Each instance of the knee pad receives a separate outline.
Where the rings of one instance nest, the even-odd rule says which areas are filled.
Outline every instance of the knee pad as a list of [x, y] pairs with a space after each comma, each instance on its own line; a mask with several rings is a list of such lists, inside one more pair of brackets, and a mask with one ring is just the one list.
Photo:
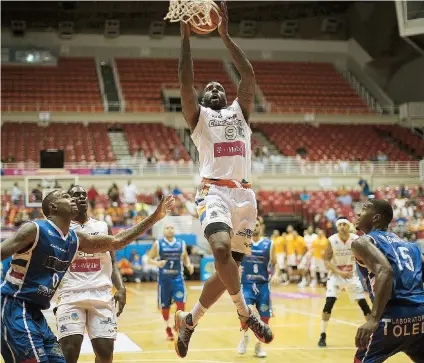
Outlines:
[[231, 229], [226, 223], [220, 222], [214, 222], [216, 223], [212, 223], [206, 226], [204, 233], [205, 238], [209, 240], [209, 237], [214, 234], [220, 232], [227, 232], [231, 237]]
[[327, 297], [326, 300], [325, 307], [324, 305], [323, 313], [327, 314], [331, 314], [333, 307], [337, 299], [338, 298], [332, 297]]
[[236, 252], [232, 251], [232, 256], [235, 261], [239, 263], [241, 263], [244, 257], [244, 254], [239, 252]]
[[361, 299], [357, 301], [357, 302], [363, 312], [364, 315], [366, 316], [370, 315], [371, 311], [369, 306], [366, 300], [365, 299]]

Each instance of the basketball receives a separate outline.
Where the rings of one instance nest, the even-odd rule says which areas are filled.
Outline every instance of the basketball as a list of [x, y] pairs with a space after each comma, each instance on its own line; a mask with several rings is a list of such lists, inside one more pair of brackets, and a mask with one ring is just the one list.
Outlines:
[[[211, 25], [204, 24], [206, 25], [201, 25], [196, 23], [196, 18], [190, 21], [191, 30], [195, 33], [200, 34], [207, 34], [213, 31], [217, 28], [221, 21], [221, 14], [219, 6], [213, 2], [212, 7], [210, 11], [210, 16], [212, 21]], [[201, 18], [205, 15], [203, 14], [199, 14], [199, 17]]]

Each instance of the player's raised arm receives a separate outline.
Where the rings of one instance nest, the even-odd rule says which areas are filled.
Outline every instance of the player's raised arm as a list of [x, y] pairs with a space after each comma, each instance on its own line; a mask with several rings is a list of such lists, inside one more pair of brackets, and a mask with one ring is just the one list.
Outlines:
[[0, 243], [0, 255], [2, 261], [6, 259], [16, 253], [23, 251], [30, 248], [34, 243], [37, 237], [37, 226], [33, 223], [25, 223], [10, 237], [6, 238], [4, 242]]
[[167, 213], [172, 207], [174, 204], [174, 200], [173, 196], [169, 196], [166, 198], [162, 199], [155, 212], [136, 225], [119, 233], [114, 236], [106, 235], [90, 235], [80, 232], [76, 232], [80, 241], [79, 249], [84, 252], [88, 253], [92, 253], [110, 251], [120, 250], [146, 232], [156, 223], [165, 217]]
[[181, 49], [179, 63], [179, 77], [181, 96], [183, 114], [192, 132], [195, 128], [198, 121], [200, 110], [197, 93], [194, 87], [194, 78], [193, 63], [191, 54], [190, 39], [190, 25], [183, 22], [180, 23], [181, 35]]
[[324, 252], [324, 263], [326, 268], [336, 274], [343, 278], [351, 278], [352, 276], [352, 272], [344, 271], [341, 270], [331, 261], [333, 257], [333, 250], [331, 246], [330, 242]]
[[228, 12], [226, 4], [224, 0], [220, 5], [222, 16], [222, 20], [218, 28], [218, 31], [223, 41], [230, 53], [233, 61], [240, 75], [241, 79], [238, 88], [238, 101], [243, 112], [244, 118], [248, 121], [252, 105], [254, 103], [255, 87], [255, 75], [251, 64], [244, 53], [232, 40], [228, 33]]
[[354, 254], [375, 276], [374, 287], [374, 298], [372, 310], [368, 320], [364, 325], [359, 328], [355, 340], [357, 347], [364, 349], [368, 346], [369, 340], [373, 332], [377, 329], [384, 310], [388, 301], [392, 293], [393, 283], [393, 270], [389, 262], [384, 255], [372, 242], [369, 238], [370, 237], [362, 236], [353, 241], [351, 247]]

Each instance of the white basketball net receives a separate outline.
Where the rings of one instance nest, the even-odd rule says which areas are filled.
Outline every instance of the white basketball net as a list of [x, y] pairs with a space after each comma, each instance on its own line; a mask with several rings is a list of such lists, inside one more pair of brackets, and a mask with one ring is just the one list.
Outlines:
[[213, 6], [213, 0], [171, 0], [170, 2], [169, 11], [164, 20], [168, 20], [171, 22], [177, 22], [182, 21], [186, 23], [193, 21], [196, 25], [200, 26], [205, 25], [212, 26], [212, 21], [210, 16], [210, 12]]

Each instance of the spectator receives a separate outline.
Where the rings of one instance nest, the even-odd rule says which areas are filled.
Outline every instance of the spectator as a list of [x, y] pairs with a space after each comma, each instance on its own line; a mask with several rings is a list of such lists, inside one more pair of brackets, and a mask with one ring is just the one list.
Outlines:
[[18, 183], [16, 181], [12, 189], [12, 201], [13, 205], [18, 206], [20, 205], [20, 201], [22, 193], [21, 189], [18, 187]]
[[21, 208], [17, 214], [14, 220], [14, 223], [15, 227], [18, 227], [24, 223], [30, 221], [30, 217], [28, 213], [25, 208]]
[[337, 192], [338, 197], [337, 200], [344, 206], [351, 206], [353, 201], [351, 196], [348, 192], [344, 186], [342, 186]]
[[133, 256], [133, 261], [131, 262], [132, 266], [134, 272], [133, 275], [135, 282], [139, 283], [142, 281], [143, 275], [143, 268], [140, 257], [137, 253]]
[[280, 231], [276, 229], [277, 230], [274, 230], [272, 234], [270, 240], [271, 238], [271, 241], [275, 244], [276, 239], [279, 237], [280, 237]]
[[127, 184], [124, 188], [123, 191], [123, 202], [129, 205], [133, 205], [137, 203], [137, 197], [138, 191], [136, 186], [129, 180]]
[[305, 158], [307, 157], [307, 151], [305, 147], [298, 147], [300, 148], [296, 149], [296, 154], [300, 156], [300, 157], [304, 159]]
[[91, 207], [91, 209], [94, 209], [96, 205], [96, 200], [99, 195], [94, 185], [92, 185], [90, 189], [87, 192], [87, 199]]
[[172, 192], [172, 193], [174, 196], [178, 196], [183, 194], [181, 190], [178, 186], [175, 186]]
[[399, 190], [399, 194], [400, 198], [409, 198], [409, 192], [406, 188], [404, 184], [401, 184]]
[[144, 255], [143, 254], [142, 261], [144, 276], [145, 281], [156, 281], [157, 279], [158, 270], [157, 266], [149, 264], [148, 249]]
[[361, 177], [360, 178], [358, 184], [360, 185], [361, 189], [361, 199], [363, 200], [367, 200], [371, 194], [372, 194], [369, 186], [366, 180]]
[[135, 258], [135, 256], [137, 256], [138, 255], [136, 249], [132, 249], [131, 254], [129, 260], [132, 264]]
[[42, 192], [42, 188], [41, 184], [38, 184], [37, 187], [32, 190], [31, 194], [32, 198], [32, 202], [37, 202], [41, 203], [43, 198]]
[[300, 200], [304, 202], [309, 201], [310, 197], [310, 194], [307, 192], [306, 187], [301, 194], [300, 192]]
[[376, 160], [380, 162], [384, 162], [388, 160], [388, 156], [381, 151], [379, 150], [377, 153]]
[[161, 200], [164, 195], [164, 194], [161, 187], [159, 186], [158, 186], [154, 194], [154, 200], [155, 204], [158, 204], [160, 200]]
[[134, 271], [130, 262], [124, 257], [118, 262], [118, 265], [119, 269], [124, 281], [131, 281], [133, 277], [134, 273]]
[[418, 198], [424, 198], [424, 190], [422, 185], [419, 185], [416, 194], [417, 199]]
[[111, 206], [118, 206], [119, 204], [119, 189], [115, 182], [113, 183], [107, 194], [110, 202]]
[[329, 222], [331, 222], [333, 226], [334, 226], [336, 219], [336, 212], [334, 208], [330, 207], [325, 213], [325, 216]]

